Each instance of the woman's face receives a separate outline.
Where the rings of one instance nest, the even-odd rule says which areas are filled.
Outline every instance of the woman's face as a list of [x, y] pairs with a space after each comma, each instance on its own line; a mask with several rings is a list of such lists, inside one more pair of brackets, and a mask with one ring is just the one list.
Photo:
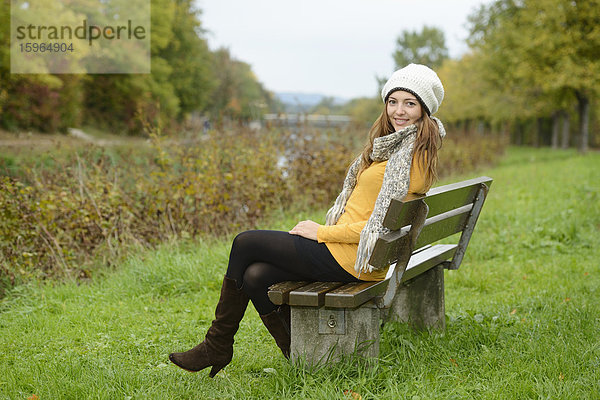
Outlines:
[[422, 108], [420, 103], [414, 95], [404, 91], [398, 90], [389, 95], [386, 106], [387, 116], [389, 121], [395, 129], [397, 131], [410, 125], [416, 123], [416, 121], [422, 117]]

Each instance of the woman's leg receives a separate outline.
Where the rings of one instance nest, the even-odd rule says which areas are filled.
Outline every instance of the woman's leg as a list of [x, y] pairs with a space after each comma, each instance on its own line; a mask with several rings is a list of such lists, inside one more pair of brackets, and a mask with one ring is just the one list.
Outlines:
[[274, 310], [276, 306], [268, 300], [268, 288], [272, 284], [288, 280], [327, 281], [334, 281], [349, 282], [358, 280], [339, 266], [328, 252], [330, 259], [326, 260], [315, 259], [312, 263], [304, 254], [300, 254], [297, 248], [297, 241], [301, 241], [304, 247], [308, 247], [309, 252], [312, 246], [325, 246], [314, 241], [279, 231], [244, 231], [234, 239], [231, 251], [226, 276], [235, 280], [240, 288], [248, 294], [259, 314], [264, 315]]
[[233, 243], [227, 272], [227, 276], [238, 282], [238, 287], [245, 291], [253, 303], [263, 322], [286, 358], [290, 356], [290, 306], [284, 305], [278, 307], [268, 299], [268, 288], [275, 283], [289, 280], [326, 281], [339, 281], [348, 282], [358, 280], [340, 267], [323, 244], [283, 232], [273, 231], [248, 231], [237, 236]]
[[316, 242], [278, 231], [249, 231], [240, 234], [235, 238], [231, 250], [227, 272], [224, 278], [220, 299], [215, 312], [215, 318], [207, 333], [204, 341], [197, 346], [183, 353], [172, 353], [169, 357], [175, 364], [187, 370], [196, 371], [212, 366], [210, 376], [212, 377], [231, 361], [233, 353], [233, 338], [238, 328], [250, 297], [265, 324], [286, 357], [289, 356], [289, 309], [279, 309], [267, 298], [268, 287], [275, 283], [288, 280], [357, 281], [354, 277], [338, 266], [328, 252], [324, 253], [332, 259], [322, 264], [319, 256], [311, 262], [297, 250], [297, 240], [304, 241], [304, 246], [319, 246]]
[[306, 278], [301, 276], [281, 269], [268, 263], [261, 262], [257, 262], [252, 264], [246, 269], [243, 280], [243, 290], [249, 297], [258, 313], [261, 315], [265, 315], [275, 310], [277, 306], [271, 302], [268, 296], [268, 288], [272, 285], [276, 283], [290, 280], [295, 281], [306, 280]]
[[212, 366], [209, 376], [213, 377], [232, 360], [233, 352], [233, 338], [238, 329], [241, 320], [245, 312], [249, 299], [245, 292], [237, 288], [236, 282], [228, 277], [224, 277], [219, 300], [215, 312], [215, 318], [207, 332], [204, 341], [188, 351], [170, 354], [168, 359], [181, 368], [193, 372]]

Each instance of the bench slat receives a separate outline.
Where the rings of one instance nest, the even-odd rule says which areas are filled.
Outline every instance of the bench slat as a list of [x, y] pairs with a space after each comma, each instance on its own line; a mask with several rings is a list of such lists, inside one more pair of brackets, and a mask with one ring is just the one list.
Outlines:
[[427, 219], [416, 242], [416, 248], [421, 247], [460, 232], [464, 229], [472, 208], [472, 204], [469, 204], [460, 208], [438, 215], [432, 218]]
[[[427, 219], [421, 231], [416, 243], [415, 247], [419, 248], [451, 235], [459, 232], [463, 230], [473, 205], [470, 204]], [[389, 233], [380, 237], [376, 242], [370, 264], [377, 267], [388, 265], [396, 262], [402, 248], [406, 245], [405, 240], [408, 231], [408, 227], [403, 227], [401, 230]]]
[[403, 227], [401, 230], [395, 231], [388, 234], [377, 239], [369, 263], [375, 267], [381, 268], [391, 264], [392, 263], [397, 261], [400, 248], [406, 244], [405, 242], [409, 231], [409, 227]]
[[[472, 208], [472, 204], [470, 204], [437, 216], [427, 219], [416, 242], [415, 247], [418, 248], [425, 246], [463, 230]], [[406, 245], [405, 240], [408, 233], [408, 228], [404, 226], [401, 230], [389, 233], [380, 237], [376, 242], [370, 264], [377, 267], [385, 266], [396, 262], [402, 247]]]
[[451, 259], [454, 255], [457, 249], [458, 245], [454, 244], [437, 244], [439, 245], [432, 246], [427, 249], [412, 256], [406, 269], [402, 277], [401, 282], [405, 282], [419, 275], [443, 262]]
[[387, 288], [388, 280], [377, 282], [360, 282], [350, 283], [343, 286], [330, 292], [325, 295], [325, 307], [342, 308], [354, 308], [359, 306], [377, 296], [384, 293]]
[[419, 209], [420, 200], [424, 198], [424, 195], [409, 194], [401, 201], [394, 199], [391, 201], [383, 221], [383, 226], [393, 231], [395, 231], [411, 223]]
[[457, 183], [432, 188], [426, 195], [407, 195], [404, 200], [392, 199], [384, 220], [383, 225], [391, 230], [397, 230], [409, 223], [410, 219], [405, 218], [413, 213], [414, 204], [422, 198], [429, 207], [428, 218], [447, 212], [451, 210], [474, 202], [479, 189], [482, 183], [489, 187], [492, 182], [491, 178], [483, 176], [478, 178], [472, 179]]
[[300, 281], [286, 281], [277, 283], [269, 287], [268, 296], [271, 302], [276, 305], [288, 304], [289, 300], [289, 293], [294, 290], [306, 285], [310, 282]]
[[492, 179], [488, 177], [483, 176], [457, 183], [442, 186], [431, 189], [428, 193], [425, 201], [429, 207], [429, 218], [446, 212], [451, 210], [474, 202], [478, 191], [483, 183], [489, 187], [492, 183]]
[[330, 291], [343, 285], [343, 282], [314, 282], [294, 290], [289, 293], [289, 305], [300, 306], [310, 306], [319, 307], [324, 305], [325, 294]]

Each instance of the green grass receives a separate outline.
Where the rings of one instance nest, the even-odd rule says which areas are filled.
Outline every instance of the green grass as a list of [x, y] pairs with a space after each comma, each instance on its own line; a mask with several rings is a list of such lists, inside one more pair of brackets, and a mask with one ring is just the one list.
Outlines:
[[[0, 303], [0, 398], [89, 399], [344, 399], [343, 390], [350, 389], [367, 399], [600, 399], [600, 155], [539, 149], [511, 148], [499, 166], [478, 172], [495, 178], [461, 270], [446, 272], [446, 298], [447, 330], [442, 333], [415, 333], [402, 324], [389, 323], [383, 329], [380, 363], [371, 369], [349, 361], [316, 371], [306, 371], [289, 364], [281, 355], [251, 305], [237, 335], [233, 362], [212, 380], [206, 370], [194, 375], [177, 369], [166, 360], [169, 352], [186, 349], [200, 340], [212, 319], [231, 240], [165, 244], [161, 248], [132, 256], [118, 270], [87, 284], [70, 283], [22, 286], [12, 290]], [[297, 218], [322, 218], [322, 210], [300, 215], [282, 216], [271, 228], [288, 229]]]

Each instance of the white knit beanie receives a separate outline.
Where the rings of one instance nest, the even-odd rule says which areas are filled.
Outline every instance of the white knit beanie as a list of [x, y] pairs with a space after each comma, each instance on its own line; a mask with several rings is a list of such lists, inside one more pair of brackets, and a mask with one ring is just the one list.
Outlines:
[[390, 94], [397, 90], [401, 90], [414, 94], [424, 107], [426, 112], [430, 115], [434, 114], [440, 106], [444, 96], [444, 88], [439, 78], [435, 72], [427, 66], [418, 64], [411, 64], [394, 72], [383, 88], [381, 94], [384, 103]]

